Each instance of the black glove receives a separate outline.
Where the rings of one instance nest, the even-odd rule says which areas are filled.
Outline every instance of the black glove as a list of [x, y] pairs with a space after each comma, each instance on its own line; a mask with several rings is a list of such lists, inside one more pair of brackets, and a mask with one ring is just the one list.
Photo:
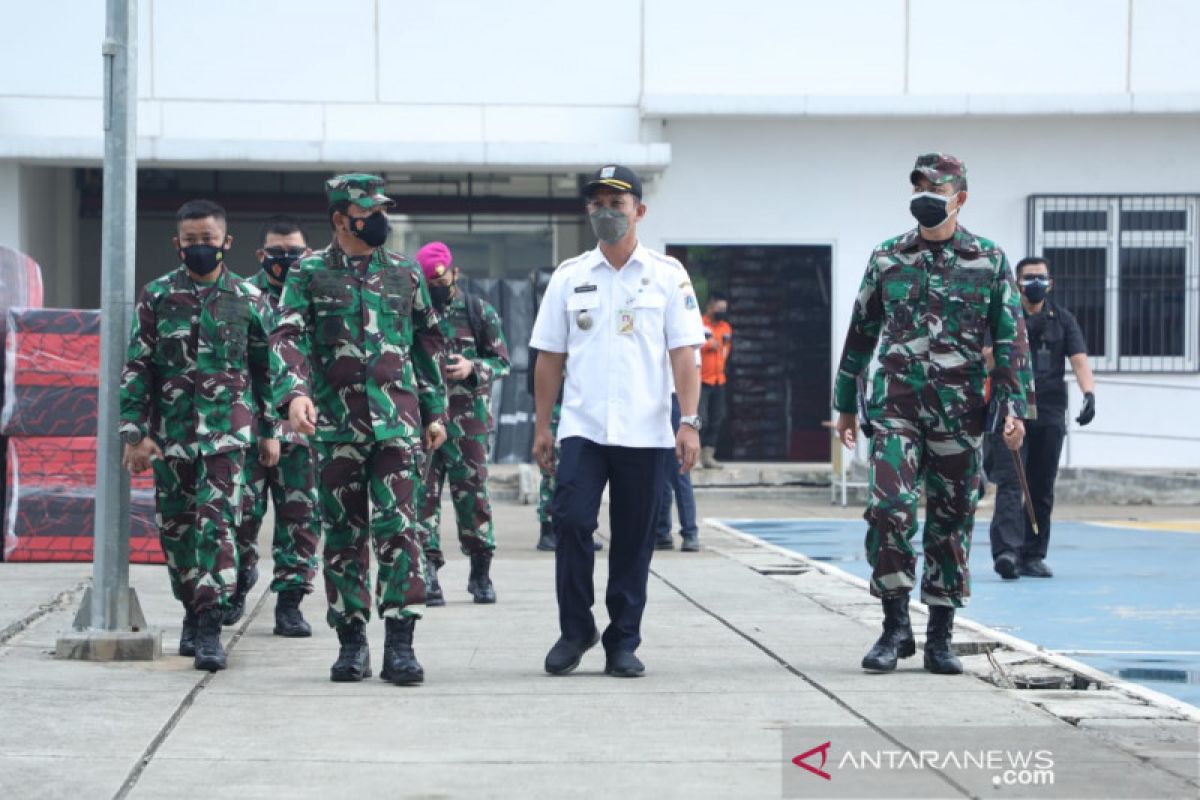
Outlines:
[[1075, 421], [1081, 426], [1086, 426], [1095, 418], [1095, 395], [1091, 392], [1085, 392], [1083, 405], [1079, 415]]

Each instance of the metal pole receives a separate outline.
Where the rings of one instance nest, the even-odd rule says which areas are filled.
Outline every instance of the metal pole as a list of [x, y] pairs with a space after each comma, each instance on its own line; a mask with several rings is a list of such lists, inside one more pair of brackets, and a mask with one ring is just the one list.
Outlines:
[[119, 438], [119, 376], [124, 360], [134, 296], [136, 203], [137, 0], [107, 0], [106, 37], [103, 44], [105, 91], [104, 104], [105, 154], [103, 172], [101, 345], [99, 375], [98, 441], [93, 584], [90, 608], [92, 630], [129, 630], [130, 626], [129, 589], [130, 479], [121, 465], [122, 445]]

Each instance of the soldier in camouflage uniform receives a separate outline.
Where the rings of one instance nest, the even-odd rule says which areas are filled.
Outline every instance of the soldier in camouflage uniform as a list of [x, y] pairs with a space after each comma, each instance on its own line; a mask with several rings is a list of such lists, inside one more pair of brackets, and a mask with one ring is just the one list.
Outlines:
[[916, 558], [911, 542], [917, 530], [917, 503], [923, 486], [926, 495], [927, 518], [923, 536], [924, 570], [920, 593], [930, 612], [923, 666], [934, 673], [958, 674], [963, 667], [950, 648], [954, 611], [969, 598], [968, 556], [975, 509], [981, 489], [981, 447], [985, 424], [985, 336], [991, 333], [996, 361], [991, 376], [994, 406], [1004, 418], [1004, 440], [1010, 448], [1019, 449], [1024, 430], [1022, 419], [1035, 417], [1026, 336], [1017, 288], [1005, 254], [994, 242], [968, 232], [956, 219], [967, 198], [966, 167], [953, 156], [936, 153], [919, 156], [910, 177], [914, 194], [909, 207], [919, 226], [878, 246], [871, 257], [855, 303], [833, 393], [838, 433], [848, 447], [854, 447], [859, 377], [863, 375], [882, 335], [868, 416], [873, 428], [866, 550], [873, 569], [870, 592], [883, 600], [884, 633], [862, 662], [864, 670], [890, 671], [899, 659], [916, 653], [908, 612], [908, 596], [915, 584]]
[[[552, 502], [555, 489], [555, 482], [553, 473], [539, 467], [541, 476], [537, 509], [537, 514], [540, 526], [539, 538], [536, 548], [541, 551], [552, 552], [556, 549], [557, 539], [554, 533], [551, 514]], [[557, 436], [558, 426], [561, 416], [561, 404], [557, 402], [553, 405], [550, 423], [551, 427], [551, 433], [555, 438], [555, 458], [557, 462], [560, 448], [557, 443]]]
[[308, 435], [318, 458], [320, 507], [324, 534], [324, 576], [330, 607], [326, 619], [337, 631], [341, 647], [330, 674], [333, 681], [359, 681], [371, 674], [365, 627], [370, 615], [369, 546], [373, 540], [377, 564], [376, 603], [386, 628], [382, 678], [398, 684], [422, 683], [424, 675], [412, 649], [413, 630], [425, 604], [424, 560], [413, 500], [423, 428], [425, 451], [432, 452], [445, 441], [445, 395], [437, 361], [442, 344], [437, 321], [421, 271], [411, 260], [383, 249], [390, 228], [384, 209], [393, 202], [382, 193], [383, 180], [373, 175], [351, 174], [333, 177], [325, 184], [335, 242], [290, 269], [280, 300], [280, 314], [272, 338], [272, 363], [277, 376], [276, 399], [297, 432]]
[[459, 269], [452, 264], [452, 253], [443, 242], [430, 242], [415, 255], [429, 286], [432, 301], [439, 314], [445, 349], [443, 357], [448, 400], [448, 438], [446, 444], [431, 456], [426, 472], [421, 513], [428, 578], [427, 604], [444, 605], [444, 599], [436, 575], [445, 562], [440, 546], [441, 496], [442, 483], [449, 477], [461, 551], [470, 558], [471, 568], [467, 589], [477, 603], [495, 603], [496, 596], [489, 572], [495, 546], [487, 478], [488, 435], [491, 429], [490, 396], [493, 383], [510, 372], [509, 356], [498, 313], [484, 299], [464, 293], [458, 286]]
[[[247, 465], [241, 525], [237, 533], [239, 553], [239, 592], [244, 584], [252, 585], [257, 578], [257, 540], [270, 497], [275, 507], [272, 553], [274, 571], [270, 589], [277, 593], [274, 634], [287, 637], [311, 637], [311, 629], [299, 608], [304, 595], [312, 592], [320, 530], [315, 479], [315, 463], [307, 438], [293, 431], [285, 420], [282, 430], [279, 463], [272, 468], [255, 459]], [[260, 247], [256, 254], [263, 268], [247, 280], [259, 289], [269, 306], [274, 319], [287, 272], [295, 263], [312, 254], [298, 220], [285, 216], [276, 216], [265, 222], [260, 237]], [[237, 593], [225, 624], [236, 622], [244, 607]]]
[[247, 451], [259, 436], [259, 457], [268, 466], [278, 460], [278, 420], [271, 403], [268, 348], [269, 313], [258, 290], [226, 269], [224, 262], [233, 238], [227, 235], [224, 209], [214, 203], [198, 200], [185, 203], [177, 213], [178, 234], [174, 241], [182, 265], [144, 287], [136, 306], [127, 358], [121, 381], [121, 429], [124, 465], [135, 473], [153, 467], [156, 491], [157, 521], [173, 592], [186, 608], [179, 653], [194, 656], [194, 667], [212, 672], [226, 667], [226, 656], [220, 640], [221, 623], [234, 592], [239, 567], [233, 532], [240, 518], [241, 478]]

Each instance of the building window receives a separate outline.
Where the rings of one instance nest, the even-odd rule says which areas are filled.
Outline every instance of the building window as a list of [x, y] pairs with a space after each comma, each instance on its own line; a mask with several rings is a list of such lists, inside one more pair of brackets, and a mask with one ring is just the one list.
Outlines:
[[1076, 316], [1083, 330], [1095, 370], [1126, 372], [1200, 372], [1200, 248], [1196, 226], [1200, 195], [1035, 196], [1029, 198], [1029, 251], [1048, 259], [1055, 281], [1054, 296]]

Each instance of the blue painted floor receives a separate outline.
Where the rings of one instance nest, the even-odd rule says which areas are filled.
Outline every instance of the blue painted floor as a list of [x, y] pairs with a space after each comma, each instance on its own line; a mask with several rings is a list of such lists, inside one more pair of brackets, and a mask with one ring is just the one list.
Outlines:
[[[1085, 522], [1055, 521], [1048, 563], [1056, 575], [1051, 579], [1024, 578], [1005, 582], [993, 571], [986, 519], [977, 523], [971, 557], [972, 595], [964, 614], [971, 619], [1067, 655], [1102, 670], [1195, 705], [1200, 705], [1200, 533], [1113, 527]], [[864, 552], [865, 523], [853, 520], [729, 520], [726, 525], [817, 560], [831, 562], [856, 576], [871, 577]]]

